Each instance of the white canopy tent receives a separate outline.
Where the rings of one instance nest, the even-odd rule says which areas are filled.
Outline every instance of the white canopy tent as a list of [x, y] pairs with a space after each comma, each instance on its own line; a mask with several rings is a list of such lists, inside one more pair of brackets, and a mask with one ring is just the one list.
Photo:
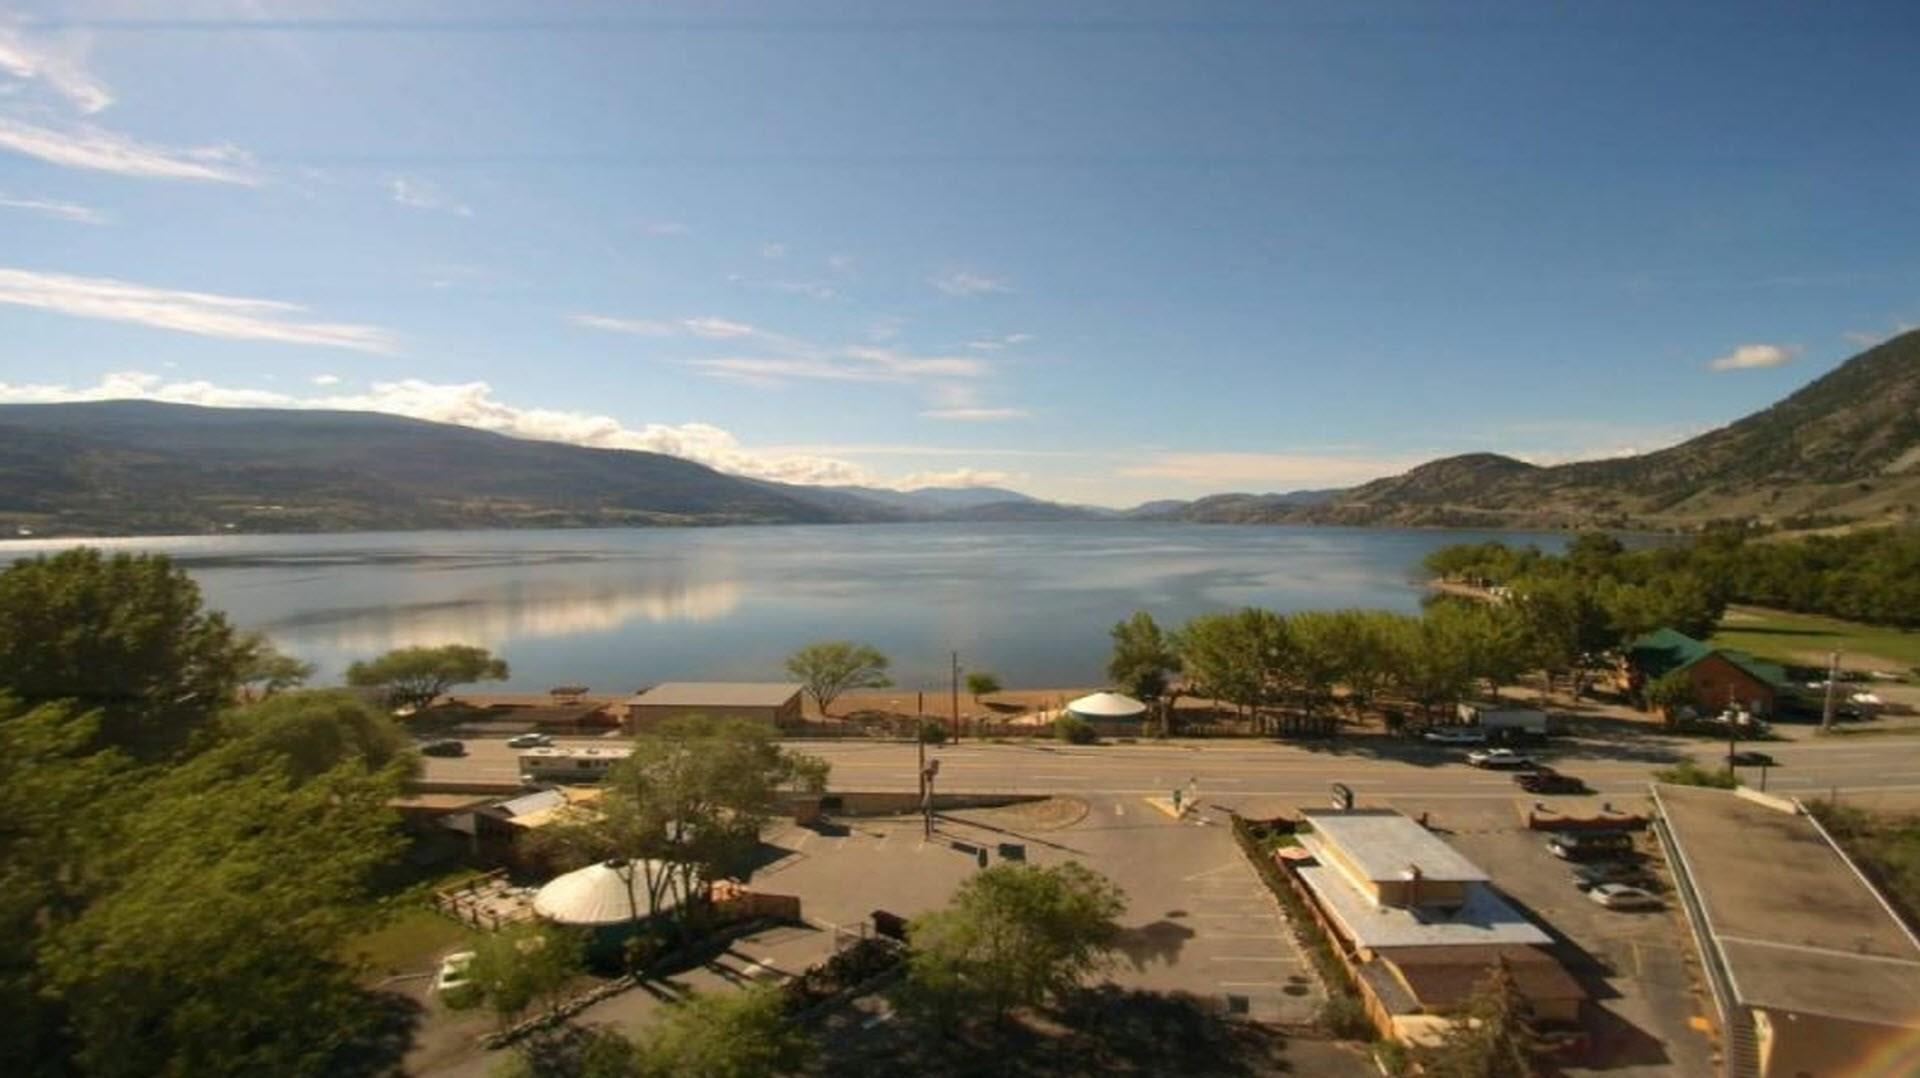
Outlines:
[[635, 910], [643, 918], [672, 907], [678, 901], [669, 888], [662, 896], [659, 907], [650, 906], [646, 883], [649, 870], [656, 875], [668, 871], [669, 866], [660, 862], [610, 860], [594, 864], [555, 878], [540, 888], [532, 901], [536, 914], [558, 923], [589, 926], [617, 924], [635, 919]]
[[1146, 704], [1125, 695], [1111, 692], [1099, 692], [1072, 700], [1066, 706], [1067, 712], [1085, 719], [1120, 719], [1137, 718], [1145, 714], [1148, 709]]

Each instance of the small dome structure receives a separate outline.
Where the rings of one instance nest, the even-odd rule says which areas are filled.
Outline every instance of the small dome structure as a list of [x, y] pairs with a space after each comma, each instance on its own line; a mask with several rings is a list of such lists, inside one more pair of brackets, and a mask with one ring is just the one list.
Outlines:
[[677, 899], [670, 893], [663, 893], [659, 907], [650, 906], [646, 883], [649, 870], [656, 874], [667, 871], [669, 866], [660, 862], [609, 860], [558, 876], [540, 888], [532, 901], [535, 912], [546, 919], [562, 924], [589, 926], [621, 924], [658, 913], [672, 907]]
[[1065, 706], [1068, 712], [1085, 719], [1119, 719], [1136, 718], [1146, 713], [1147, 705], [1126, 695], [1109, 692], [1099, 692], [1072, 700]]

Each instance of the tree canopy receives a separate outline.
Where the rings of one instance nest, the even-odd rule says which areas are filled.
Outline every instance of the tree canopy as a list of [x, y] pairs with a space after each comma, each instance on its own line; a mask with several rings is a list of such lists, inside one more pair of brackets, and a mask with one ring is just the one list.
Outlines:
[[886, 673], [890, 663], [888, 657], [869, 645], [846, 641], [822, 641], [806, 645], [789, 656], [786, 665], [789, 672], [801, 681], [823, 715], [828, 715], [832, 702], [848, 690], [886, 687], [892, 684]]
[[791, 1073], [803, 1068], [813, 1054], [813, 1042], [785, 1016], [783, 995], [772, 985], [757, 985], [734, 991], [698, 993], [669, 1005], [639, 1045], [640, 1074], [647, 1078], [677, 1078], [684, 1075], [700, 1075], [704, 1078], [754, 1078]]
[[1108, 961], [1119, 931], [1116, 919], [1125, 911], [1125, 897], [1108, 879], [1074, 861], [1051, 867], [1005, 862], [971, 876], [943, 909], [916, 918], [908, 928], [913, 951], [909, 963], [910, 997], [947, 1015], [1002, 1016], [1014, 1007], [1042, 1005], [1075, 987]]
[[1124, 620], [1115, 624], [1110, 632], [1114, 647], [1107, 668], [1109, 678], [1137, 699], [1151, 703], [1160, 700], [1170, 689], [1173, 677], [1181, 670], [1181, 659], [1172, 637], [1161, 628], [1149, 612], [1140, 609]]
[[584, 864], [607, 859], [625, 859], [635, 866], [631, 880], [636, 916], [674, 901], [676, 911], [689, 912], [707, 882], [735, 873], [758, 847], [760, 836], [785, 790], [821, 791], [829, 770], [822, 759], [782, 748], [767, 725], [749, 720], [690, 717], [670, 720], [635, 740], [633, 754], [610, 769], [594, 812], [548, 830], [540, 842], [570, 864]]
[[101, 746], [119, 747], [143, 760], [176, 753], [235, 696], [249, 652], [222, 614], [203, 610], [199, 587], [164, 555], [119, 553], [109, 556], [94, 548], [80, 548], [20, 561], [0, 573], [0, 690], [28, 705], [67, 700], [99, 718], [95, 733]]
[[395, 720], [350, 692], [333, 690], [283, 693], [241, 707], [222, 715], [222, 731], [237, 743], [255, 748], [278, 759], [298, 779], [312, 778], [350, 761], [373, 773], [397, 765], [403, 774], [413, 772], [418, 761], [409, 738]]
[[1424, 1072], [1438, 1078], [1530, 1078], [1537, 1073], [1532, 1060], [1540, 1042], [1533, 1028], [1531, 1010], [1504, 958], [1492, 967], [1476, 987], [1463, 1012], [1447, 1030], [1439, 1044], [1420, 1053]]
[[393, 650], [373, 660], [357, 661], [349, 666], [345, 676], [349, 685], [382, 690], [388, 706], [397, 711], [422, 709], [455, 686], [486, 680], [505, 680], [509, 675], [508, 665], [485, 649], [476, 646], [452, 644], [436, 647], [408, 647]]
[[251, 693], [265, 698], [304, 685], [314, 674], [316, 669], [313, 664], [280, 652], [263, 633], [252, 632], [241, 635], [239, 645], [244, 654], [238, 680]]
[[1002, 686], [996, 676], [987, 671], [972, 671], [965, 676], [965, 686], [977, 704], [981, 697], [1002, 691]]

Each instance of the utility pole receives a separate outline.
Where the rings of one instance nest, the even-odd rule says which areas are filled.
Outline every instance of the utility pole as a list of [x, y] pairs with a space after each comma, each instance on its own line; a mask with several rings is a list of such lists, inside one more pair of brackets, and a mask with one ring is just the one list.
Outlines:
[[1822, 733], [1831, 733], [1835, 716], [1840, 652], [1836, 650], [1830, 653], [1830, 660], [1821, 727]]
[[953, 732], [953, 739], [956, 744], [960, 741], [960, 723], [958, 707], [960, 670], [957, 650], [951, 653], [951, 708]]

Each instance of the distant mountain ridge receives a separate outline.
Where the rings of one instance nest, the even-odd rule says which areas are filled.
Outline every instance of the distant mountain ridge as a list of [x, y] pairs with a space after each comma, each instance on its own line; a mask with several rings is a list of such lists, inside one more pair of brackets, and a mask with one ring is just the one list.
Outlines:
[[1669, 448], [1645, 454], [1543, 467], [1488, 452], [1449, 457], [1353, 488], [1316, 505], [1267, 507], [1252, 514], [1261, 522], [1499, 527], [1684, 527], [1718, 519], [1747, 519], [1786, 525], [1920, 520], [1920, 331], [1910, 331], [1869, 349], [1768, 408]]

